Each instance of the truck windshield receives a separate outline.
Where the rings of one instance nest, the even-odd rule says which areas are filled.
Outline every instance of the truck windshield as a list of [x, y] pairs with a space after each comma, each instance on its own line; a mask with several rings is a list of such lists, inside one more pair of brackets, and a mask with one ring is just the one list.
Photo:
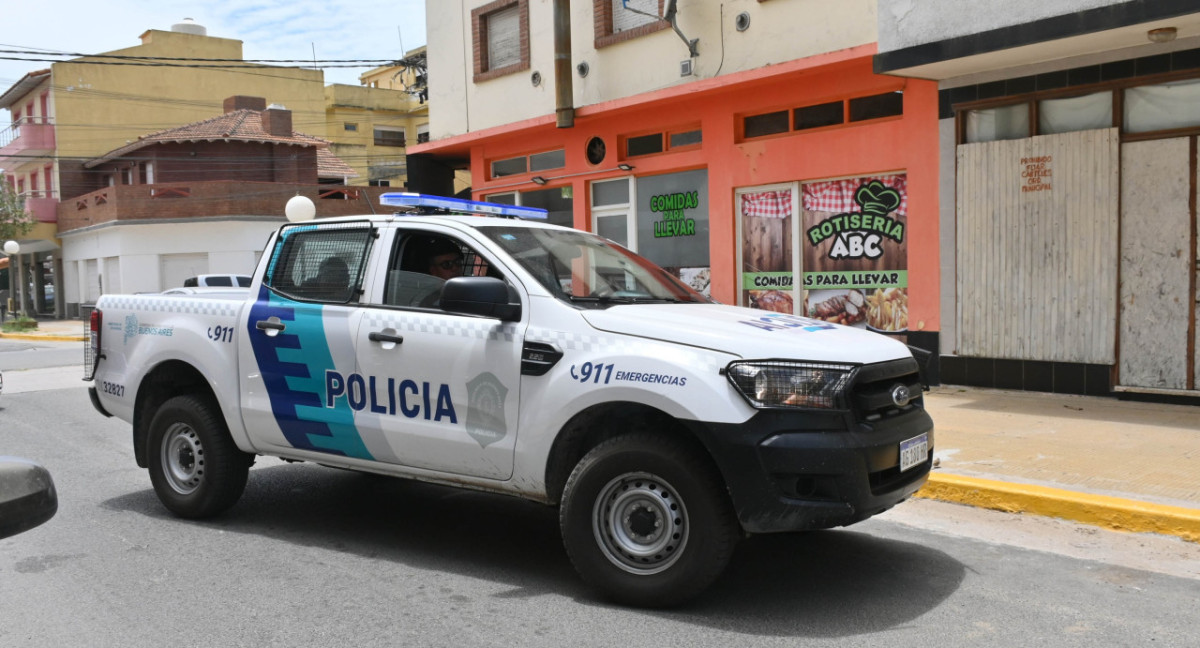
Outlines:
[[504, 249], [548, 290], [561, 299], [583, 306], [654, 302], [687, 303], [706, 303], [710, 301], [660, 267], [630, 251], [606, 239], [587, 233], [569, 230], [509, 227], [488, 227], [480, 230]]

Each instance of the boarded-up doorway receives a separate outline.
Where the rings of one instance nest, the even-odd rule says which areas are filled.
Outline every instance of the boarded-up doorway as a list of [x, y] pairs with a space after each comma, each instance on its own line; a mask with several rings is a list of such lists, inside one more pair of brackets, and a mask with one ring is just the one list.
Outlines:
[[1128, 389], [1195, 390], [1197, 358], [1197, 274], [1196, 155], [1196, 137], [1184, 137], [1122, 144], [1121, 159], [1121, 210], [1119, 386]]

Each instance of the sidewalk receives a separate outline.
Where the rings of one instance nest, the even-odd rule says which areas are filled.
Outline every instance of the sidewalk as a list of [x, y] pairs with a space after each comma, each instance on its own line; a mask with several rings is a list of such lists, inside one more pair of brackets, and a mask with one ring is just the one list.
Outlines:
[[[925, 394], [926, 405], [935, 423], [935, 467], [928, 484], [917, 496], [1018, 513], [1046, 515], [1109, 528], [1174, 535], [1200, 543], [1200, 407], [1137, 402], [1107, 398], [941, 386]], [[40, 321], [38, 330], [20, 334], [2, 333], [0, 339], [83, 341], [85, 324], [82, 320]]]
[[935, 469], [920, 496], [1006, 511], [1048, 515], [1115, 529], [1170, 534], [1200, 543], [1200, 407], [1125, 401], [1107, 398], [941, 386], [926, 394], [926, 406], [935, 422]]
[[19, 333], [0, 332], [0, 339], [11, 340], [79, 341], [85, 340], [85, 330], [88, 323], [82, 320], [39, 320], [37, 329], [27, 331]]

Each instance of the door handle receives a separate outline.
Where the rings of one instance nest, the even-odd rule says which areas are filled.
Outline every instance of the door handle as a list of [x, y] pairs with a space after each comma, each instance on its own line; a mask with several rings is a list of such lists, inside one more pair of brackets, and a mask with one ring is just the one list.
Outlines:
[[403, 342], [403, 336], [385, 333], [380, 331], [369, 332], [368, 338], [370, 341], [379, 342], [389, 342], [399, 344]]
[[286, 325], [281, 322], [265, 320], [256, 322], [256, 329], [264, 331], [285, 331]]

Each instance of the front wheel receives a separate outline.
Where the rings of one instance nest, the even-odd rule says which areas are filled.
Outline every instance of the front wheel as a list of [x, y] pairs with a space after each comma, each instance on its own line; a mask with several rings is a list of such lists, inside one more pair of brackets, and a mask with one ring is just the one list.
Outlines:
[[724, 570], [735, 546], [739, 531], [719, 474], [705, 456], [679, 440], [644, 434], [632, 434], [611, 439], [597, 446], [580, 461], [567, 481], [560, 513], [560, 525], [567, 553], [583, 578], [616, 602], [646, 607], [665, 607], [680, 604], [704, 591]]
[[242, 452], [236, 447], [220, 414], [207, 402], [193, 396], [178, 396], [165, 401], [154, 414], [149, 431], [149, 470], [152, 484], [161, 502], [176, 515], [187, 518], [201, 518], [213, 516], [229, 508], [240, 498], [248, 478], [248, 472], [253, 456]]

